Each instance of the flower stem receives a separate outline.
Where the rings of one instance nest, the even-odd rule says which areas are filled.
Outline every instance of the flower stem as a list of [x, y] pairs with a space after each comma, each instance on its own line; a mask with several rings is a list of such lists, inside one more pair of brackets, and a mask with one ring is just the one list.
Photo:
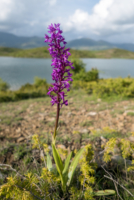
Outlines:
[[58, 126], [59, 117], [60, 109], [59, 97], [59, 93], [57, 96], [58, 100], [57, 108], [57, 112], [55, 125], [54, 138], [53, 136], [55, 142], [57, 128]]

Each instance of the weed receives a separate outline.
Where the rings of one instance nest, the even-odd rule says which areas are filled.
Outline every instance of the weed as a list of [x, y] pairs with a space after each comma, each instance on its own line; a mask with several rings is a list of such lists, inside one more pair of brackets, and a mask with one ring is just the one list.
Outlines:
[[21, 144], [23, 145], [16, 146], [14, 149], [14, 156], [15, 160], [17, 160], [21, 159], [26, 155], [28, 151], [26, 147], [26, 144]]
[[55, 121], [50, 121], [49, 123], [48, 121], [48, 126], [51, 127], [53, 127], [55, 123]]
[[83, 121], [85, 122], [81, 122], [80, 125], [81, 126], [83, 127], [88, 126], [92, 126], [93, 125], [93, 121]]
[[16, 117], [15, 116], [14, 121], [21, 121], [25, 119], [22, 117]]
[[128, 112], [127, 115], [130, 116], [134, 116], [134, 112]]

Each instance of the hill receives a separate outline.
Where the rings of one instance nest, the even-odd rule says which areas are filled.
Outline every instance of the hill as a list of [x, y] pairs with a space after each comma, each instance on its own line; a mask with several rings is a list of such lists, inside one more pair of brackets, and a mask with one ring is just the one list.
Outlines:
[[25, 49], [29, 48], [33, 48], [38, 47], [47, 46], [46, 42], [45, 44], [44, 42], [44, 38], [36, 37], [37, 36], [31, 37], [23, 37], [14, 35], [9, 33], [1, 32], [0, 33], [0, 46], [6, 47], [19, 48]]
[[[72, 49], [70, 50], [71, 56], [71, 57], [80, 58], [121, 58], [130, 59], [134, 59], [134, 52], [126, 51], [128, 50], [119, 49], [113, 48], [115, 49], [111, 49], [96, 51], [82, 50], [78, 50]], [[20, 49], [14, 48], [0, 47], [0, 56], [18, 57], [25, 58], [51, 58], [51, 57], [48, 50], [47, 51], [47, 47], [42, 47], [30, 49]]]
[[[82, 39], [77, 39], [70, 41], [68, 41], [67, 46], [73, 49], [86, 50], [101, 50], [117, 48], [118, 49], [123, 49], [134, 52], [134, 44], [130, 43], [116, 44], [104, 41], [104, 40], [95, 41], [95, 40], [88, 38], [80, 38]], [[35, 37], [25, 37], [17, 36], [13, 34], [4, 32], [0, 32], [0, 46], [3, 47], [9, 47], [14, 48], [27, 49], [41, 47], [46, 46], [48, 45], [44, 42], [44, 38], [33, 36]]]

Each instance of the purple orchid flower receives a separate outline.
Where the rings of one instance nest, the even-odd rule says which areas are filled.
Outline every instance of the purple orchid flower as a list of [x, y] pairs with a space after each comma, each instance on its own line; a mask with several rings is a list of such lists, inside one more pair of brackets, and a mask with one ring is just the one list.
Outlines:
[[[62, 34], [62, 30], [60, 30], [60, 26], [59, 22], [58, 24], [52, 24], [48, 26], [49, 31], [48, 31], [51, 35], [52, 36], [47, 36], [49, 35], [45, 34], [45, 42], [49, 43], [49, 49], [48, 49], [52, 58], [52, 62], [51, 66], [53, 66], [52, 79], [56, 82], [52, 83], [53, 87], [49, 87], [49, 92], [47, 93], [51, 98], [52, 99], [51, 101], [52, 105], [57, 104], [57, 114], [55, 128], [55, 130], [54, 139], [56, 135], [57, 125], [58, 127], [59, 113], [61, 108], [63, 104], [68, 105], [68, 100], [65, 99], [66, 95], [67, 96], [64, 90], [65, 89], [68, 91], [70, 91], [70, 85], [68, 81], [73, 81], [71, 77], [73, 75], [70, 73], [70, 69], [67, 69], [68, 66], [70, 66], [70, 68], [74, 69], [71, 62], [67, 60], [69, 59], [67, 58], [71, 55], [69, 52], [70, 49], [69, 48], [65, 49], [65, 44], [66, 46], [67, 42], [65, 42], [65, 38], [60, 34]], [[53, 92], [57, 95], [56, 96], [52, 95], [51, 92]], [[61, 44], [61, 43], [63, 43], [62, 47]], [[65, 74], [66, 72], [66, 76]]]

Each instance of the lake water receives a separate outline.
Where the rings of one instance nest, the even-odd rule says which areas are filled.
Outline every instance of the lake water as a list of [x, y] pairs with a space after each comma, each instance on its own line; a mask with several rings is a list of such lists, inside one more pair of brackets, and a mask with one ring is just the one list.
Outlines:
[[[51, 73], [52, 73], [51, 60], [52, 59], [22, 58], [2, 57], [0, 57], [0, 78], [3, 78], [2, 79], [10, 84], [10, 89], [15, 90], [19, 88], [23, 85], [27, 83], [33, 83], [34, 81], [34, 77], [37, 76], [41, 78], [45, 78], [49, 84], [50, 83], [52, 82]], [[86, 69], [87, 71], [91, 69], [92, 68], [96, 68], [100, 71], [99, 74], [99, 78], [109, 78], [122, 77], [126, 77], [129, 75], [134, 78], [134, 60], [130, 59], [94, 59], [84, 58], [86, 59], [81, 59], [86, 65]]]

